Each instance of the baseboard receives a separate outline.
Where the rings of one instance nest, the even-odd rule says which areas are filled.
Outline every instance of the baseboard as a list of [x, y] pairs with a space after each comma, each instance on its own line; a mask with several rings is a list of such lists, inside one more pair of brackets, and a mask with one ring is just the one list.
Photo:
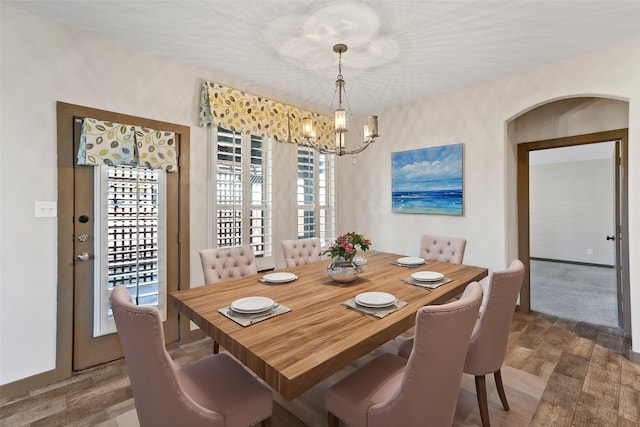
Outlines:
[[634, 363], [636, 364], [640, 364], [640, 353], [636, 352], [635, 352], [630, 349], [629, 352], [629, 360]]
[[38, 388], [62, 379], [67, 377], [62, 375], [54, 369], [54, 370], [47, 371], [37, 374], [6, 384], [0, 385], [0, 395], [4, 400], [5, 398], [27, 393], [33, 389]]
[[614, 268], [614, 266], [612, 265], [601, 264], [593, 263], [579, 262], [575, 261], [563, 260], [544, 258], [535, 257], [531, 257], [528, 259], [533, 260], [549, 262], [560, 263], [576, 265], [588, 266], [606, 268]]

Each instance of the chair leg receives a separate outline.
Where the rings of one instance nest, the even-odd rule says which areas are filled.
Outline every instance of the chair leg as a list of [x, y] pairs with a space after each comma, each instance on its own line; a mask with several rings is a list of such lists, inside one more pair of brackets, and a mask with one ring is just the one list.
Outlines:
[[261, 427], [271, 427], [271, 417], [270, 417], [261, 421]]
[[494, 373], [494, 377], [498, 393], [504, 409], [505, 411], [509, 411], [510, 409], [503, 386], [503, 384], [501, 376], [501, 371], [499, 370]]
[[328, 412], [328, 427], [339, 427], [340, 425], [340, 420], [337, 416], [330, 412]]
[[213, 354], [217, 354], [219, 351], [219, 343], [214, 341], [213, 348]]
[[475, 375], [475, 381], [476, 391], [479, 409], [481, 419], [483, 427], [490, 427], [486, 389], [485, 375]]

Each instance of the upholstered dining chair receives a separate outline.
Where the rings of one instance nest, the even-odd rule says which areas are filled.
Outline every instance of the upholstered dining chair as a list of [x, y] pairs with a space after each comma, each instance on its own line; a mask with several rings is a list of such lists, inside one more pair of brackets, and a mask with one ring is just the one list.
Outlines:
[[205, 281], [206, 284], [216, 283], [231, 278], [248, 276], [257, 274], [257, 270], [254, 252], [250, 245], [228, 248], [217, 248], [201, 250], [199, 253]]
[[[498, 393], [504, 409], [508, 411], [509, 407], [504, 390], [500, 370], [503, 363], [512, 319], [524, 274], [524, 264], [518, 260], [513, 260], [507, 270], [494, 272], [490, 279], [485, 300], [482, 306], [471, 337], [465, 361], [464, 372], [475, 376], [475, 381], [478, 404], [482, 423], [484, 427], [490, 427], [486, 389], [485, 375], [493, 373]], [[397, 355], [408, 358], [412, 348], [413, 340], [407, 340], [400, 347]]]
[[[254, 252], [250, 245], [246, 245], [232, 248], [214, 248], [201, 250], [199, 254], [206, 284], [213, 284], [228, 279], [253, 275], [257, 275], [257, 269]], [[213, 354], [219, 353], [219, 343], [214, 341]]]
[[226, 354], [210, 355], [190, 365], [182, 367], [175, 365], [166, 349], [162, 324], [159, 312], [155, 307], [136, 306], [125, 286], [115, 286], [110, 299], [118, 334], [124, 353], [138, 418], [141, 426], [215, 426], [219, 427], [248, 426], [260, 423], [264, 427], [270, 427], [273, 403], [272, 392]]
[[482, 287], [478, 282], [472, 282], [466, 288], [460, 300], [441, 305], [431, 305], [420, 308], [416, 315], [416, 326], [415, 345], [407, 359], [388, 353], [381, 354], [351, 373], [328, 389], [325, 398], [329, 427], [337, 427], [341, 419], [350, 426], [358, 427], [419, 426], [450, 426], [454, 418], [462, 371], [469, 341], [482, 298]]
[[283, 252], [287, 268], [288, 267], [293, 267], [319, 261], [321, 260], [321, 244], [319, 238], [304, 238], [306, 239], [288, 240], [283, 240], [282, 243]]
[[459, 264], [462, 264], [467, 241], [463, 238], [447, 237], [424, 234], [421, 238], [419, 256], [428, 261], [442, 261]]
[[487, 398], [485, 375], [493, 373], [499, 397], [505, 411], [509, 411], [509, 406], [504, 389], [500, 370], [505, 356], [510, 328], [525, 270], [524, 264], [519, 260], [513, 260], [505, 271], [495, 271], [491, 277], [487, 291], [487, 295], [470, 341], [465, 363], [464, 372], [475, 376], [475, 383], [480, 415], [483, 427], [490, 427]]

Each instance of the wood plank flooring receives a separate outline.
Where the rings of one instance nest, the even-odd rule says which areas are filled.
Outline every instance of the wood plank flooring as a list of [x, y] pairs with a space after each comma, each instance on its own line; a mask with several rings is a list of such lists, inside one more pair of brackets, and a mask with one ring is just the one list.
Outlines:
[[[512, 411], [503, 412], [491, 376], [487, 380], [490, 416], [493, 426], [640, 426], [640, 366], [627, 360], [630, 342], [622, 337], [618, 330], [595, 326], [536, 313], [515, 313], [502, 377]], [[126, 427], [138, 425], [124, 360], [120, 360], [79, 373], [68, 379], [16, 396], [0, 396], [0, 426], [77, 426]], [[286, 401], [275, 394], [273, 427], [326, 426], [323, 390], [374, 355], [366, 355], [348, 368], [323, 382], [292, 401]], [[454, 426], [481, 425], [476, 403], [473, 377], [463, 374]], [[169, 351], [178, 364], [188, 364], [211, 353], [212, 342], [206, 339], [192, 343], [170, 346]], [[394, 351], [399, 343], [395, 339], [376, 351]]]

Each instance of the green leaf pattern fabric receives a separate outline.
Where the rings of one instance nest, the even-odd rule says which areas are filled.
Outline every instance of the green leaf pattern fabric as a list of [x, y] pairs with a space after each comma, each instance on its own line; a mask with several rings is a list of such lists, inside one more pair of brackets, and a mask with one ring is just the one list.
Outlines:
[[175, 147], [175, 133], [151, 129], [143, 127], [99, 120], [91, 118], [85, 118], [83, 122], [77, 161], [79, 165], [122, 165], [137, 166], [152, 169], [163, 169], [168, 172], [175, 172], [177, 168], [177, 157]]
[[101, 164], [112, 165], [128, 165], [135, 166], [137, 161], [135, 156], [134, 139], [134, 133], [132, 127], [123, 124], [112, 122], [102, 121], [86, 117], [83, 121], [78, 158], [78, 165], [97, 165]]
[[163, 169], [168, 172], [173, 172], [177, 170], [177, 163], [175, 145], [175, 133], [145, 128], [135, 126], [135, 138], [138, 152], [139, 166], [151, 169]]
[[277, 141], [294, 143], [305, 145], [305, 141], [302, 137], [302, 118], [312, 116], [316, 133], [316, 139], [321, 146], [330, 147], [335, 143], [331, 119], [327, 116], [311, 112], [224, 86], [213, 82], [204, 82], [202, 86], [200, 112], [200, 126], [219, 126], [237, 132], [260, 136], [270, 137]]

